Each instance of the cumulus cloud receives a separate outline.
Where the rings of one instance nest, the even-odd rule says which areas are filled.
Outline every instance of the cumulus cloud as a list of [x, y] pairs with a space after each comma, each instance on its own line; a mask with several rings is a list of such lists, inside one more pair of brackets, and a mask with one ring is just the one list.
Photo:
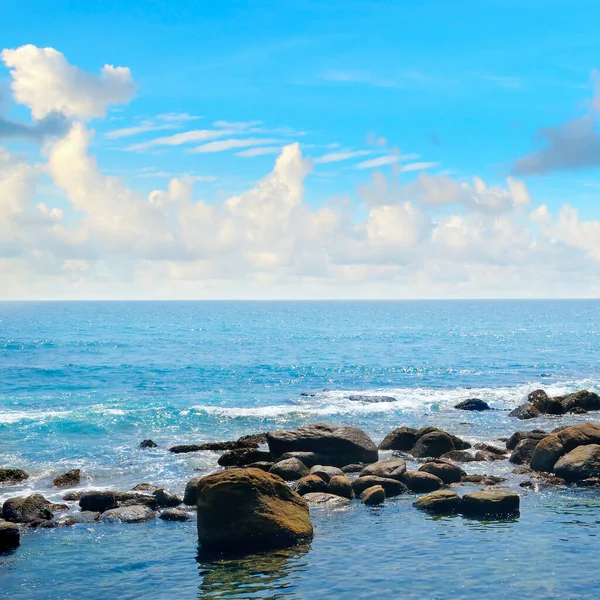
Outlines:
[[41, 142], [50, 137], [59, 137], [65, 134], [68, 130], [70, 126], [69, 120], [59, 113], [51, 113], [42, 119], [32, 124], [24, 123], [10, 120], [0, 117], [0, 140], [9, 139], [22, 139], [33, 142]]
[[11, 88], [16, 101], [30, 108], [34, 118], [39, 120], [57, 111], [69, 118], [88, 119], [105, 116], [108, 106], [129, 101], [135, 95], [135, 87], [130, 70], [125, 67], [104, 66], [98, 75], [93, 75], [70, 64], [61, 53], [52, 48], [40, 48], [29, 44], [15, 49], [2, 50], [0, 57], [9, 69], [12, 80]]

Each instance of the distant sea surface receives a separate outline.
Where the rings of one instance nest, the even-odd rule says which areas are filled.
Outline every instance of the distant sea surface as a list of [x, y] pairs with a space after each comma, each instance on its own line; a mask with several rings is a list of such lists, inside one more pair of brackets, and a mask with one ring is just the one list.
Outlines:
[[[88, 302], [0, 303], [0, 465], [23, 468], [32, 476], [20, 486], [0, 487], [0, 500], [37, 491], [56, 501], [64, 494], [52, 489], [52, 477], [77, 466], [85, 474], [81, 488], [126, 490], [145, 480], [181, 494], [188, 478], [216, 469], [217, 453], [169, 454], [169, 445], [235, 439], [241, 435], [323, 421], [355, 424], [377, 441], [397, 426], [436, 425], [474, 442], [506, 437], [518, 429], [549, 428], [593, 419], [593, 415], [542, 418], [523, 423], [506, 415], [537, 387], [558, 394], [585, 388], [600, 392], [600, 301], [384, 301], [380, 302]], [[16, 553], [0, 557], [0, 596], [13, 599], [258, 598], [597, 598], [600, 594], [598, 565], [600, 498], [598, 491], [577, 489], [531, 491], [520, 488], [512, 478], [509, 483], [523, 495], [520, 519], [490, 523], [457, 518], [431, 519], [413, 508], [410, 496], [390, 500], [379, 510], [354, 503], [343, 511], [314, 510], [315, 539], [310, 546], [243, 560], [203, 561], [198, 555], [195, 523], [99, 524], [26, 532]], [[468, 414], [452, 408], [457, 402], [476, 396], [500, 410]], [[510, 474], [512, 464], [468, 463], [467, 471]], [[348, 400], [354, 394], [390, 395], [395, 401], [371, 402]], [[159, 448], [141, 451], [138, 443], [149, 437]]]

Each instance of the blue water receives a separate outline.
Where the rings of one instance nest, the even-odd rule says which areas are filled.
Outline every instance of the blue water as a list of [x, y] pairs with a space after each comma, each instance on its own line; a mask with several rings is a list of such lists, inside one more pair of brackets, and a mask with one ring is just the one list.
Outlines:
[[[377, 441], [398, 425], [438, 425], [474, 442], [493, 440], [525, 427], [551, 427], [594, 419], [594, 415], [541, 418], [524, 426], [508, 417], [506, 410], [519, 404], [528, 392], [540, 386], [557, 394], [584, 388], [600, 391], [600, 301], [430, 301], [424, 302], [178, 302], [0, 303], [0, 465], [24, 468], [32, 477], [20, 486], [0, 488], [0, 499], [37, 491], [52, 499], [61, 498], [51, 486], [53, 476], [78, 466], [85, 476], [79, 488], [127, 490], [144, 480], [181, 493], [189, 477], [216, 469], [217, 453], [171, 455], [169, 445], [229, 439], [245, 434], [324, 420], [353, 423], [364, 429]], [[412, 508], [413, 498], [390, 499], [382, 509], [368, 509], [357, 503], [342, 511], [312, 510], [316, 536], [310, 547], [243, 560], [212, 562], [197, 558], [195, 524], [85, 525], [26, 533], [19, 551], [0, 558], [0, 594], [14, 599], [121, 598], [370, 598], [597, 597], [600, 592], [597, 558], [600, 505], [599, 492], [579, 490], [524, 491], [506, 463], [469, 463], [467, 471], [510, 475], [508, 485], [523, 495], [520, 519], [489, 524], [457, 518], [431, 519]], [[453, 404], [468, 397], [481, 397], [500, 410], [486, 415], [454, 411]], [[373, 404], [347, 401], [346, 394], [359, 391], [395, 396], [396, 402]], [[143, 438], [152, 438], [160, 447], [150, 451], [137, 448]]]

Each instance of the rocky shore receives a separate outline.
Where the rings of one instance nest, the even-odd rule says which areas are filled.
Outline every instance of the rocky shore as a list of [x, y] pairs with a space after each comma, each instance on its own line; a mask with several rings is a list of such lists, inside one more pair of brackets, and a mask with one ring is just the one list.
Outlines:
[[[232, 441], [192, 443], [170, 447], [170, 453], [220, 452], [213, 473], [190, 478], [181, 497], [154, 483], [141, 482], [131, 490], [71, 491], [63, 495], [61, 503], [51, 502], [39, 493], [6, 499], [2, 507], [0, 526], [0, 552], [15, 551], [24, 532], [35, 529], [69, 526], [81, 523], [140, 523], [159, 518], [165, 521], [188, 521], [196, 517], [200, 547], [219, 552], [245, 552], [281, 548], [310, 541], [314, 535], [310, 510], [340, 510], [355, 502], [370, 507], [380, 506], [396, 496], [414, 496], [414, 508], [436, 515], [462, 515], [466, 518], [493, 519], [518, 517], [522, 506], [518, 489], [533, 491], [551, 486], [600, 487], [600, 424], [588, 423], [558, 427], [550, 431], [535, 429], [511, 432], [505, 439], [473, 443], [431, 425], [418, 429], [402, 426], [390, 431], [378, 445], [362, 429], [349, 425], [314, 423], [296, 429], [254, 433]], [[512, 415], [520, 419], [543, 414], [560, 415], [600, 410], [600, 396], [585, 390], [555, 399], [538, 389]], [[509, 462], [514, 479], [467, 471], [472, 463], [494, 463], [499, 461]], [[10, 487], [26, 481], [29, 474], [13, 465], [0, 469], [0, 487]], [[83, 475], [78, 468], [54, 476], [54, 489], [77, 488]], [[483, 401], [472, 397], [454, 407], [458, 410], [477, 411], [493, 409]], [[151, 439], [140, 443], [141, 450], [157, 447]]]

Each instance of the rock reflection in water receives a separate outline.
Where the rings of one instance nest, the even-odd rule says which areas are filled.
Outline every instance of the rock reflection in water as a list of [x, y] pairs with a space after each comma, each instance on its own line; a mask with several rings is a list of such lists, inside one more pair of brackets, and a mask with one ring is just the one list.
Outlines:
[[307, 563], [304, 559], [309, 549], [309, 545], [302, 545], [291, 548], [240, 557], [219, 555], [200, 550], [197, 559], [199, 566], [199, 572], [202, 582], [199, 587], [199, 599], [241, 599], [258, 598], [268, 600], [274, 600], [282, 598], [293, 598], [295, 594], [294, 581], [306, 567]]

